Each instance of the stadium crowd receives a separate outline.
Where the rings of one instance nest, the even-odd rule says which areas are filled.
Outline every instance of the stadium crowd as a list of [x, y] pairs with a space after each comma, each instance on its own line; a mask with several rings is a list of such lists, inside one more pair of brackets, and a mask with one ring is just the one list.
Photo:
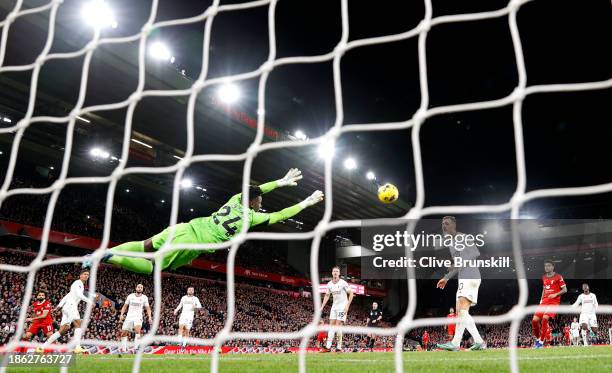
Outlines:
[[[313, 312], [313, 301], [296, 292], [287, 291], [238, 283], [235, 290], [236, 310], [233, 331], [245, 331], [285, 332], [298, 330], [310, 322]], [[162, 298], [160, 326], [157, 334], [166, 335], [176, 335], [178, 317], [172, 314], [188, 286], [194, 286], [203, 308], [197, 312], [191, 335], [200, 338], [213, 338], [224, 326], [226, 314], [226, 284], [219, 281], [175, 274], [165, 274], [162, 280]], [[83, 337], [100, 340], [119, 340], [119, 312], [123, 301], [138, 283], [142, 283], [155, 311], [155, 301], [153, 285], [150, 277], [124, 271], [108, 266], [101, 266], [96, 285], [96, 306], [93, 310], [90, 323]], [[2, 270], [0, 274], [0, 343], [4, 344], [15, 333], [27, 274]], [[44, 267], [38, 271], [34, 289], [45, 289], [52, 304], [56, 305], [78, 275], [78, 267], [69, 264]], [[508, 343], [508, 324], [478, 326], [489, 347], [506, 347]], [[424, 330], [428, 331], [430, 338], [430, 347], [449, 340], [445, 326], [412, 329], [405, 340], [420, 343]], [[5, 250], [0, 253], [0, 263], [25, 266], [33, 260], [33, 253]], [[242, 341], [232, 340], [227, 345], [257, 345], [269, 347], [297, 347], [300, 340], [258, 341]], [[553, 345], [564, 344], [561, 328], [569, 323], [574, 315], [561, 315], [553, 324]], [[366, 307], [354, 303], [349, 313], [348, 325], [364, 325], [367, 313]], [[597, 315], [600, 327], [596, 343], [606, 343], [608, 330], [612, 325], [612, 315]], [[532, 345], [530, 318], [523, 319], [519, 333], [519, 346], [528, 347]], [[352, 348], [365, 348], [367, 338], [362, 335], [344, 335], [344, 346]], [[376, 348], [393, 347], [394, 337], [377, 337]], [[469, 345], [471, 341], [465, 340], [463, 345]], [[144, 331], [149, 330], [145, 320]], [[55, 319], [60, 319], [57, 313]]]

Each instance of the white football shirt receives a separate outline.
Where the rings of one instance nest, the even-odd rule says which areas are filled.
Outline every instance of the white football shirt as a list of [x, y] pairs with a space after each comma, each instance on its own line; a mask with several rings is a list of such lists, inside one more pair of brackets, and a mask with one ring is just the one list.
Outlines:
[[70, 292], [64, 296], [58, 305], [59, 307], [68, 306], [77, 306], [82, 301], [89, 302], [88, 298], [84, 296], [84, 284], [80, 279], [73, 282], [70, 288]]
[[580, 328], [580, 324], [577, 322], [572, 322], [570, 328], [572, 331], [576, 331], [577, 332]]
[[196, 308], [202, 308], [202, 306], [198, 298], [199, 297], [186, 295], [181, 298], [179, 306], [182, 309], [180, 317], [184, 317], [193, 318]]
[[581, 305], [581, 314], [594, 314], [598, 306], [596, 295], [593, 293], [586, 294], [582, 293], [578, 297], [574, 305], [575, 306]]
[[142, 294], [138, 295], [132, 292], [126, 299], [125, 304], [129, 305], [126, 318], [134, 318], [138, 319], [142, 318], [143, 310], [145, 306], [149, 306], [148, 299], [146, 295]]
[[347, 293], [349, 292], [350, 288], [349, 284], [343, 279], [339, 279], [335, 284], [333, 281], [329, 281], [327, 285], [327, 293], [329, 294], [331, 293], [333, 297], [332, 309], [343, 309], [346, 305], [348, 301]]

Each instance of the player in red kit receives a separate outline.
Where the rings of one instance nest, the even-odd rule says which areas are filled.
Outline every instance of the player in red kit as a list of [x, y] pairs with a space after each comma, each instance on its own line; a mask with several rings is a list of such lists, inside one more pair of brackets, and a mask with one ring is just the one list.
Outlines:
[[570, 331], [570, 326], [566, 324], [563, 330], [564, 340], [567, 346], [569, 346], [571, 342]]
[[48, 339], [53, 333], [53, 328], [52, 307], [50, 302], [46, 298], [46, 291], [38, 291], [36, 299], [32, 304], [32, 306], [35, 316], [27, 318], [25, 322], [31, 322], [31, 324], [23, 338], [25, 340], [31, 340], [33, 336], [38, 334], [41, 329]]
[[422, 336], [423, 348], [426, 350], [428, 350], [429, 340], [429, 333], [425, 330]]
[[544, 264], [545, 273], [542, 277], [543, 284], [543, 288], [540, 305], [536, 310], [532, 320], [532, 327], [534, 336], [536, 340], [534, 348], [542, 348], [544, 339], [546, 338], [549, 332], [549, 319], [555, 317], [556, 313], [556, 308], [560, 305], [561, 299], [561, 295], [567, 292], [566, 285], [562, 276], [554, 272], [554, 264], [548, 259]]
[[[448, 336], [449, 340], [452, 340], [454, 336], [455, 332], [455, 325], [453, 322], [452, 324], [448, 324], [447, 327]], [[453, 308], [451, 307], [447, 316], [447, 318], [453, 319], [457, 316], [456, 315]]]
[[[317, 336], [316, 341], [316, 347], [318, 348], [322, 348], [322, 345], [323, 347], [325, 343], [327, 338], [327, 332], [325, 331], [320, 331]], [[324, 322], [322, 319], [319, 324], [320, 327], [324, 326]]]

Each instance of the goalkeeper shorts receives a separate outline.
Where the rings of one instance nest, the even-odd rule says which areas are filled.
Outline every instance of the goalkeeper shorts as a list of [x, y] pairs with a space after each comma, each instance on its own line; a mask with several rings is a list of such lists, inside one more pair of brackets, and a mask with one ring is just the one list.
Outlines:
[[[175, 269], [189, 264], [200, 255], [201, 251], [197, 250], [183, 249], [175, 249], [165, 253], [163, 258], [162, 267], [162, 271], [168, 268]], [[188, 244], [198, 243], [197, 237], [191, 226], [187, 223], [181, 223], [174, 226], [174, 230], [171, 243], [173, 244], [190, 243]], [[152, 245], [155, 250], [159, 250], [167, 241], [170, 235], [171, 226], [160, 233], [152, 237]]]

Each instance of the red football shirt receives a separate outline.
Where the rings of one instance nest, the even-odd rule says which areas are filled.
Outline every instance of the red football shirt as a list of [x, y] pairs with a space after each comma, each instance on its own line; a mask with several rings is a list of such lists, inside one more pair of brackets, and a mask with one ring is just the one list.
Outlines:
[[[455, 324], [448, 324], [447, 327], [448, 334], [454, 334], [455, 332]], [[447, 318], [454, 318], [457, 316], [454, 314], [449, 314], [448, 313]]]
[[34, 301], [32, 306], [34, 310], [36, 316], [39, 316], [43, 314], [44, 310], [47, 310], [48, 312], [46, 317], [42, 319], [38, 319], [34, 321], [36, 322], [45, 324], [47, 323], [51, 324], [53, 322], [52, 315], [52, 308], [50, 303], [47, 299], [41, 303], [37, 301]]
[[423, 335], [422, 339], [424, 343], [428, 343], [429, 341], [429, 335], [426, 331]]
[[570, 327], [566, 326], [564, 328], [564, 335], [568, 335], [569, 337], [570, 331]]
[[555, 273], [552, 277], [548, 277], [545, 275], [542, 276], [543, 286], [543, 291], [542, 298], [540, 304], [559, 305], [561, 301], [560, 295], [552, 299], [547, 298], [549, 295], [554, 294], [560, 292], [562, 287], [566, 285], [563, 278], [560, 274]]

